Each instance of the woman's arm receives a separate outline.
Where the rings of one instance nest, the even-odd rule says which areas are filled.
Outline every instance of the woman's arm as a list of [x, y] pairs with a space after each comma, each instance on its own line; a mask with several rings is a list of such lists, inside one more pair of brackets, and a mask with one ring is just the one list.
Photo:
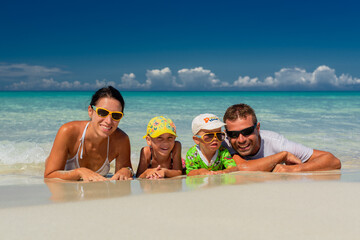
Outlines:
[[77, 139], [75, 130], [74, 122], [70, 122], [61, 126], [55, 138], [53, 146], [49, 156], [46, 161], [45, 165], [44, 178], [58, 178], [66, 180], [78, 180], [82, 179], [85, 181], [98, 181], [107, 180], [103, 176], [90, 170], [86, 168], [81, 168], [68, 171], [64, 170], [65, 166], [68, 156], [69, 150], [69, 146], [75, 144]]
[[118, 153], [116, 158], [115, 169], [115, 173], [113, 177], [109, 180], [127, 180], [132, 178], [133, 177], [133, 173], [132, 172], [129, 168], [133, 169], [132, 168], [130, 157], [131, 150], [130, 149], [130, 141], [128, 135], [123, 132], [122, 130], [118, 129], [119, 133], [118, 131], [115, 136], [119, 139], [116, 141], [116, 145], [118, 148]]

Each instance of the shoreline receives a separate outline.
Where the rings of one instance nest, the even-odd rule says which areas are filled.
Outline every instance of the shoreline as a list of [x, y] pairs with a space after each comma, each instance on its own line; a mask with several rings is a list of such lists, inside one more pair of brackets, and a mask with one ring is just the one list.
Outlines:
[[[123, 190], [122, 196], [110, 197], [88, 201], [57, 202], [56, 204], [49, 204], [21, 206], [0, 209], [1, 218], [0, 223], [1, 235], [6, 239], [19, 239], [27, 236], [32, 239], [54, 239], [75, 238], [80, 239], [111, 238], [115, 236], [126, 239], [137, 239], [141, 238], [158, 239], [172, 239], [237, 238], [244, 237], [251, 239], [356, 239], [360, 233], [360, 209], [358, 201], [360, 194], [360, 183], [325, 180], [316, 181], [310, 180], [292, 181], [264, 181], [256, 184], [252, 181], [218, 187], [200, 187], [195, 190], [171, 192], [153, 191], [148, 194], [141, 192], [129, 194], [124, 185], [113, 185]], [[88, 183], [89, 190], [95, 190], [99, 185], [95, 183]], [[159, 181], [165, 185], [170, 186], [172, 180]], [[220, 179], [214, 178], [212, 182], [216, 185]]]
[[57, 203], [83, 201], [98, 199], [117, 198], [128, 196], [140, 196], [150, 194], [184, 192], [197, 191], [201, 189], [209, 189], [235, 185], [257, 185], [279, 183], [305, 183], [310, 185], [317, 182], [360, 183], [360, 174], [359, 170], [346, 169], [348, 170], [338, 170], [313, 172], [291, 173], [248, 172], [236, 172], [227, 174], [204, 176], [195, 176], [191, 177], [181, 176], [169, 179], [152, 180], [138, 179], [123, 181], [86, 182], [78, 181], [65, 181], [58, 179], [43, 179], [43, 177], [23, 175], [0, 175], [0, 191], [2, 196], [0, 199], [0, 209], [22, 207]]

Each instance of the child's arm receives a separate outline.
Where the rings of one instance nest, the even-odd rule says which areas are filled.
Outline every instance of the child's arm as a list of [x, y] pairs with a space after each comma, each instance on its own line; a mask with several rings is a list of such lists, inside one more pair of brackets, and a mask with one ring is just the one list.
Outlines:
[[182, 169], [181, 150], [181, 144], [179, 141], [175, 141], [175, 143], [174, 147], [172, 151], [173, 164], [172, 169], [169, 169], [163, 168], [165, 177], [169, 178], [177, 176], [182, 175]]
[[238, 158], [234, 156], [235, 157], [232, 157], [228, 150], [224, 148], [219, 150], [221, 151], [219, 152], [221, 161], [223, 165], [224, 169], [222, 170], [216, 171], [218, 175], [219, 174], [228, 173], [236, 171], [238, 171], [237, 162]]

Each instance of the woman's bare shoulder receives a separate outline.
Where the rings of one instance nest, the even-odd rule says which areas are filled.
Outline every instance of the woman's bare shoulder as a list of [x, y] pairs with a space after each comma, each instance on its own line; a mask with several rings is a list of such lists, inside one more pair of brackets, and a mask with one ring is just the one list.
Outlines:
[[74, 121], [63, 124], [60, 128], [58, 134], [65, 135], [69, 138], [76, 137], [81, 134], [85, 128], [85, 127], [88, 122], [89, 121]]
[[128, 141], [129, 139], [128, 135], [122, 130], [119, 128], [117, 128], [113, 134], [116, 140], [121, 141]]

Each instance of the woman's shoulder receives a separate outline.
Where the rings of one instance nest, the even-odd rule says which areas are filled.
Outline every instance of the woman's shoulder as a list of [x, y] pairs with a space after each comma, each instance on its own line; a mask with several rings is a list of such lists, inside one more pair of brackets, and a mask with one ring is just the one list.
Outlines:
[[69, 146], [73, 145], [81, 136], [83, 132], [88, 121], [72, 121], [74, 122], [69, 122], [62, 125], [59, 129], [56, 137], [58, 140], [59, 141], [65, 143]]
[[70, 134], [75, 134], [79, 132], [82, 132], [85, 128], [88, 121], [71, 121], [73, 122], [68, 122], [64, 124], [60, 127], [59, 132], [62, 132]]
[[129, 141], [129, 137], [128, 136], [124, 131], [119, 128], [118, 127], [110, 137], [114, 139], [115, 141], [119, 141], [121, 142], [125, 141]]

